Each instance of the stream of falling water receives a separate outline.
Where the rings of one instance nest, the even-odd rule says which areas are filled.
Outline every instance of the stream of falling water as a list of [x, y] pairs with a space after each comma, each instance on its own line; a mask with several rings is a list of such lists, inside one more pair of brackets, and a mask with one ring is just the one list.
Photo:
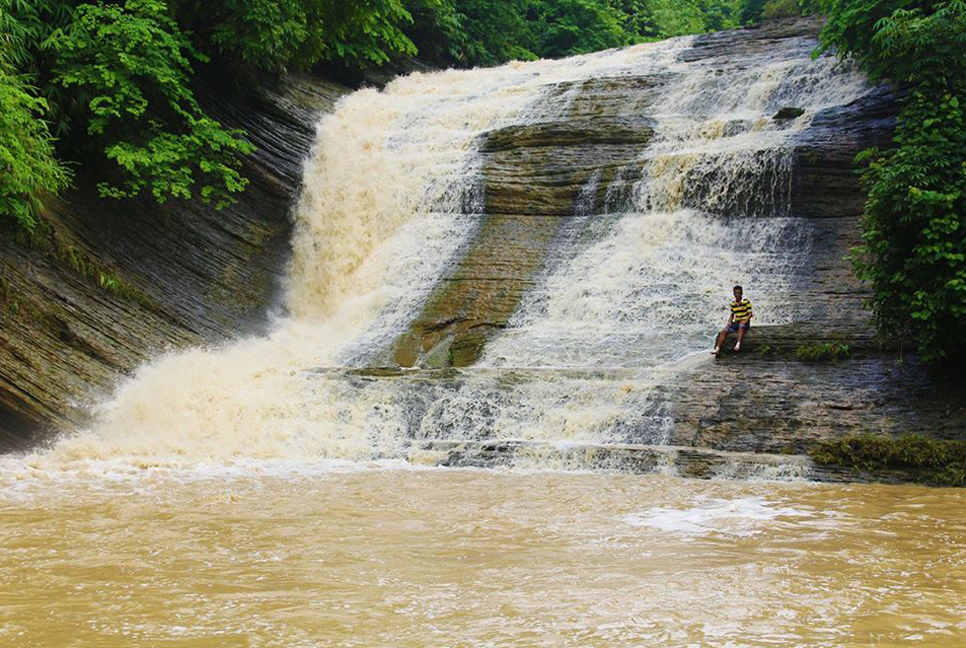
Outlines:
[[96, 428], [61, 441], [52, 452], [60, 459], [146, 457], [193, 461], [217, 458], [334, 458], [351, 460], [402, 457], [408, 442], [404, 417], [385, 415], [405, 407], [392, 404], [396, 391], [390, 383], [362, 392], [340, 375], [333, 380], [319, 380], [319, 368], [362, 366], [406, 328], [424, 299], [472, 235], [483, 210], [478, 177], [481, 158], [477, 150], [479, 136], [491, 129], [546, 119], [545, 92], [556, 85], [609, 73], [667, 73], [691, 39], [681, 39], [559, 61], [513, 63], [499, 68], [412, 75], [392, 82], [384, 91], [362, 90], [341, 101], [334, 113], [321, 119], [316, 146], [306, 165], [304, 191], [296, 212], [296, 231], [288, 294], [290, 313], [268, 338], [246, 340], [223, 347], [178, 352], [146, 365], [109, 400], [98, 405]]
[[[417, 74], [393, 81], [384, 91], [364, 90], [347, 97], [321, 121], [298, 208], [288, 291], [289, 315], [269, 337], [167, 355], [145, 366], [96, 409], [95, 428], [59, 442], [51, 454], [59, 460], [131, 457], [188, 461], [240, 458], [338, 459], [359, 460], [406, 457], [410, 440], [425, 438], [664, 443], [671, 420], [662, 386], [687, 357], [707, 347], [733, 283], [752, 278], [758, 323], [789, 321], [801, 316], [788, 291], [807, 271], [810, 235], [806, 221], [789, 213], [791, 156], [795, 136], [807, 130], [815, 113], [855, 100], [869, 89], [862, 77], [829, 56], [812, 61], [810, 39], [791, 39], [783, 49], [732, 59], [687, 60], [691, 37], [560, 60], [510, 64], [499, 68]], [[544, 270], [505, 331], [488, 346], [479, 367], [454, 384], [388, 380], [362, 382], [344, 369], [383, 363], [387, 349], [417, 313], [431, 290], [471, 241], [483, 212], [480, 135], [505, 126], [567, 120], [587, 98], [586, 84], [602, 78], [640, 78], [660, 87], [656, 101], [645, 92], [611, 108], [619, 117], [652, 119], [655, 135], [636, 160], [621, 169], [626, 190], [597, 210], [593, 200], [602, 176], [595, 172], [577, 202], [569, 231], [550, 251]], [[787, 104], [805, 110], [796, 120], [777, 122], [770, 116]], [[518, 371], [507, 381], [504, 367]]]
[[[819, 111], [862, 96], [865, 82], [830, 58], [808, 59], [813, 42], [801, 38], [742, 61], [687, 60], [688, 38], [552, 62], [516, 63], [494, 69], [414, 75], [347, 97], [320, 123], [299, 206], [286, 316], [268, 337], [170, 354], [147, 364], [96, 409], [96, 424], [34, 455], [0, 457], [0, 645], [16, 648], [98, 647], [260, 648], [481, 646], [954, 646], [966, 644], [966, 500], [960, 490], [683, 480], [667, 475], [637, 476], [554, 471], [539, 457], [517, 471], [437, 470], [422, 466], [410, 443], [423, 438], [661, 443], [671, 421], [661, 385], [706, 347], [732, 283], [755, 277], [753, 296], [760, 322], [796, 318], [788, 293], [807, 271], [811, 231], [788, 207], [791, 146]], [[489, 345], [478, 367], [440, 377], [416, 371], [408, 379], [355, 370], [377, 363], [471, 241], [482, 219], [480, 135], [497, 127], [567, 119], [582, 106], [593, 80], [645, 76], [663, 85], [658, 100], [646, 109], [656, 134], [597, 201], [604, 173], [594, 172], [576, 202], [574, 216], [506, 330]], [[806, 109], [796, 120], [778, 124], [769, 116], [786, 104]], [[626, 116], [640, 116], [642, 106], [630, 101], [613, 109]]]

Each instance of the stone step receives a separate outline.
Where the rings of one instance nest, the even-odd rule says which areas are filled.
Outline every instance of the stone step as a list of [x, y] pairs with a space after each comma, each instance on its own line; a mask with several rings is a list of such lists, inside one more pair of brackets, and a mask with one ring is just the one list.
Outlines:
[[505, 468], [527, 468], [594, 471], [635, 474], [666, 474], [687, 478], [780, 481], [851, 482], [874, 482], [900, 483], [912, 480], [909, 474], [898, 471], [873, 475], [857, 473], [848, 469], [816, 465], [808, 456], [800, 455], [718, 451], [704, 448], [626, 444], [605, 444], [562, 442], [538, 442], [519, 440], [485, 441], [433, 440], [416, 442], [410, 452], [410, 457], [418, 462], [442, 467]]

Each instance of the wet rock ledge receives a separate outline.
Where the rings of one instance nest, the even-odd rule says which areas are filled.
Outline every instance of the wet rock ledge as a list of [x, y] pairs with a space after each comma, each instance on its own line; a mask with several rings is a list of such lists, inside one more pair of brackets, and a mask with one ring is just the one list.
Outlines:
[[778, 326], [753, 327], [739, 354], [732, 351], [733, 335], [719, 359], [703, 361], [677, 376], [675, 383], [674, 428], [668, 442], [675, 445], [705, 447], [713, 450], [804, 455], [815, 442], [854, 435], [879, 434], [894, 436], [913, 434], [943, 440], [963, 439], [966, 434], [966, 405], [962, 398], [966, 385], [931, 374], [915, 357], [880, 343], [870, 331], [843, 330], [810, 322]]
[[289, 247], [290, 230], [289, 207], [301, 180], [301, 165], [314, 139], [316, 120], [350, 89], [321, 79], [305, 76], [288, 76], [280, 80], [260, 79], [244, 92], [214, 92], [203, 98], [209, 112], [229, 126], [246, 129], [257, 149], [244, 168], [252, 183], [236, 204], [221, 211], [193, 202], [161, 206], [139, 201], [116, 202], [98, 199], [91, 178], [77, 177], [77, 189], [46, 205], [52, 231], [30, 243], [6, 235], [0, 246], [0, 450], [17, 449], [42, 437], [37, 428], [83, 424], [85, 403], [109, 389], [119, 374], [130, 371], [149, 356], [164, 349], [221, 341], [236, 335], [258, 331], [266, 325], [270, 305], [276, 298]]
[[[626, 207], [641, 170], [641, 155], [656, 132], [653, 107], [672, 82], [672, 75], [660, 71], [600, 77], [580, 82], [562, 82], [547, 89], [547, 104], [555, 108], [532, 123], [501, 128], [483, 134], [478, 145], [484, 161], [479, 179], [484, 213], [477, 232], [458, 260], [434, 290], [419, 315], [388, 353], [391, 361], [404, 367], [470, 367], [479, 359], [487, 342], [507, 327], [523, 296], [536, 284], [554, 250], [581, 240], [608, 215]], [[793, 215], [811, 219], [816, 236], [812, 278], [800, 288], [802, 298], [821, 320], [857, 331], [868, 327], [862, 305], [864, 295], [842, 258], [858, 241], [857, 224], [864, 200], [853, 162], [855, 154], [868, 146], [887, 145], [891, 138], [895, 93], [882, 84], [851, 104], [824, 110], [815, 115], [811, 126], [794, 137], [787, 193], [772, 191], [772, 175], [729, 183], [729, 190], [709, 203], [706, 194], [710, 182], [700, 169], [683, 178], [677, 202], [669, 208], [699, 208], [720, 217]], [[818, 46], [819, 20], [803, 19], [768, 23], [758, 28], [720, 32], [699, 37], [680, 56], [687, 61], [704, 61], [723, 76], [760, 64], [762, 51]]]

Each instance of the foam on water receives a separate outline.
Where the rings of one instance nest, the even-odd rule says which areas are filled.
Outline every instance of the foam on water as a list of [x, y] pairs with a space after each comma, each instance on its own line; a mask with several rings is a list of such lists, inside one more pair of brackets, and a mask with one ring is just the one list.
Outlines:
[[482, 363], [489, 366], [638, 367], [667, 362], [707, 345], [708, 334], [720, 324], [722, 301], [735, 283], [746, 283], [754, 274], [755, 309], [761, 323], [784, 323], [803, 316], [788, 296], [796, 274], [791, 268], [805, 265], [810, 236], [799, 219], [744, 219], [728, 222], [691, 209], [671, 212], [627, 212], [603, 239], [592, 244], [543, 280], [542, 284], [529, 294], [504, 333], [488, 347]]
[[[363, 90], [346, 97], [319, 123], [317, 142], [306, 165], [288, 284], [288, 313], [267, 337], [165, 355], [142, 367], [97, 408], [94, 428], [63, 438], [46, 456], [30, 458], [34, 467], [113, 460], [205, 465], [237, 461], [393, 460], [406, 457], [413, 439], [520, 439], [550, 441], [665, 443], [673, 418], [662, 387], [709, 340], [732, 284], [753, 278], [757, 322], [784, 322], [799, 316], [787, 294], [806, 269], [811, 234], [806, 222], [787, 213], [792, 143], [819, 110], [855, 99], [867, 90], [860, 77], [831, 58], [809, 59], [810, 40], [796, 39], [781, 50], [750, 55], [741, 63], [722, 59], [686, 60], [693, 38], [682, 38], [555, 61], [513, 63], [497, 68], [410, 75], [393, 81], [384, 91]], [[654, 119], [655, 136], [634, 161], [618, 170], [601, 206], [594, 204], [604, 175], [594, 172], [576, 201], [571, 229], [551, 249], [545, 268], [507, 327], [487, 348], [479, 366], [447, 380], [356, 375], [350, 369], [385, 363], [389, 346], [416, 315], [435, 284], [457, 260], [482, 218], [480, 135], [495, 128], [569, 118], [596, 80], [650, 77], [664, 84], [656, 105], [630, 99], [613, 108], [616, 116]], [[769, 117], [785, 104], [804, 108], [805, 114], [788, 124]]]
[[623, 521], [631, 526], [648, 527], [679, 535], [696, 535], [719, 534], [744, 537], [757, 534], [767, 527], [769, 522], [782, 518], [808, 516], [814, 513], [800, 509], [779, 506], [761, 497], [747, 497], [731, 500], [713, 499], [694, 507], [682, 509], [656, 507], [624, 517]]

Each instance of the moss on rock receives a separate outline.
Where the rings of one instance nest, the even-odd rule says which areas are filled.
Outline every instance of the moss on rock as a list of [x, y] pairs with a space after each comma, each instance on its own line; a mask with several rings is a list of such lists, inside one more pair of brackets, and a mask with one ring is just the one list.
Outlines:
[[897, 470], [907, 472], [910, 480], [931, 485], [952, 486], [966, 486], [966, 441], [932, 439], [918, 435], [908, 435], [897, 438], [869, 434], [849, 436], [835, 440], [819, 442], [808, 451], [813, 460], [820, 465], [850, 468], [861, 473], [884, 473]]

